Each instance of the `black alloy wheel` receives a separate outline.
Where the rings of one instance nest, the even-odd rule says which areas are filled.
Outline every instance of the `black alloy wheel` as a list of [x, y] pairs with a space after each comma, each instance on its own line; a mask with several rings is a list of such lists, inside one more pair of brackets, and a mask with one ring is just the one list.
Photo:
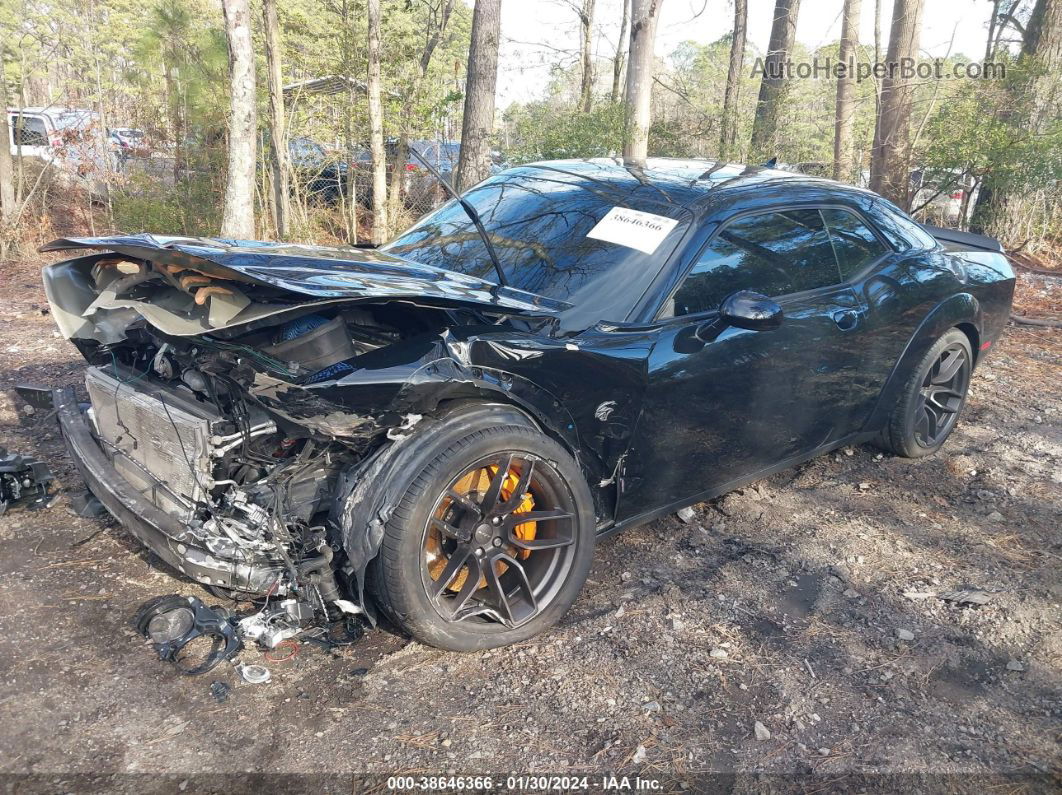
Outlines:
[[375, 603], [392, 622], [422, 643], [458, 652], [498, 647], [524, 641], [558, 622], [578, 597], [592, 563], [597, 525], [593, 499], [582, 470], [570, 452], [511, 409], [494, 405], [464, 407], [424, 428], [412, 442], [392, 448], [390, 489], [398, 496], [389, 504], [373, 511], [387, 516], [378, 556], [371, 563], [368, 586]]
[[915, 458], [931, 454], [940, 448], [951, 433], [965, 404], [973, 367], [973, 356], [969, 338], [959, 329], [951, 329], [936, 341], [913, 369], [881, 436], [880, 445], [900, 456]]
[[573, 567], [576, 517], [574, 500], [556, 469], [527, 452], [506, 451], [481, 459], [451, 481], [438, 499], [424, 530], [423, 586], [436, 611], [445, 621], [493, 621], [515, 628], [540, 614], [556, 596]]
[[915, 418], [914, 440], [923, 447], [935, 450], [951, 432], [965, 400], [971, 373], [970, 358], [966, 347], [957, 341], [944, 349], [925, 376], [920, 390], [921, 406]]

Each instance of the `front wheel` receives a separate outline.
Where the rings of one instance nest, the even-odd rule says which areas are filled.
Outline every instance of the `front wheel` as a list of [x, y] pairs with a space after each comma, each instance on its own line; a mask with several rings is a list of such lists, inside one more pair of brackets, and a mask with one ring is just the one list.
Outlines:
[[505, 424], [468, 431], [427, 451], [410, 470], [416, 473], [392, 512], [373, 571], [374, 596], [391, 619], [419, 641], [448, 650], [467, 651], [511, 644], [535, 635], [557, 622], [575, 600], [588, 574], [596, 535], [591, 495], [579, 467], [565, 449], [532, 427]]
[[971, 377], [973, 360], [971, 347], [967, 336], [956, 328], [946, 333], [932, 346], [912, 373], [883, 433], [884, 446], [898, 455], [915, 458], [935, 453], [951, 433], [964, 406]]

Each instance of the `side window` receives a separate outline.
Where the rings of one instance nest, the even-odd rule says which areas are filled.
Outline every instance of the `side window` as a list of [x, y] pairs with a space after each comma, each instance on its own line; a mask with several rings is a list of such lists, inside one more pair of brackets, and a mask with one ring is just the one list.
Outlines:
[[852, 213], [841, 209], [822, 209], [822, 214], [831, 238], [841, 274], [844, 279], [848, 279], [870, 263], [886, 253], [887, 249], [861, 219]]
[[48, 146], [48, 138], [45, 124], [42, 119], [29, 116], [11, 115], [9, 119], [11, 125], [13, 145], [18, 146]]
[[726, 225], [705, 250], [676, 294], [674, 301], [674, 315], [685, 315], [716, 309], [726, 296], [738, 290], [748, 289], [773, 297], [827, 286], [841, 281], [830, 239], [819, 211], [814, 208], [768, 213], [741, 218]]

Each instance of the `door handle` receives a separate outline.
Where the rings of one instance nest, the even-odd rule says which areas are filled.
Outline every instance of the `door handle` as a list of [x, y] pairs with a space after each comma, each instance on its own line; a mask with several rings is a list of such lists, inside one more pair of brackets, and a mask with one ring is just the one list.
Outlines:
[[836, 325], [843, 331], [849, 331], [855, 328], [859, 322], [859, 314], [853, 310], [840, 310], [833, 313], [832, 318]]

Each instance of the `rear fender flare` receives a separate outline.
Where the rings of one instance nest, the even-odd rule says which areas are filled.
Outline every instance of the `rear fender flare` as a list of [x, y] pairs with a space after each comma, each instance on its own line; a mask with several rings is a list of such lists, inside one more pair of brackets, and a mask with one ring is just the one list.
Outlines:
[[866, 431], [874, 432], [883, 427], [900, 393], [910, 376], [912, 368], [919, 362], [936, 340], [951, 328], [964, 324], [972, 324], [980, 336], [982, 329], [982, 310], [976, 298], [968, 293], [959, 293], [946, 299], [939, 304], [924, 318], [910, 338], [888, 377], [873, 410], [864, 427]]

